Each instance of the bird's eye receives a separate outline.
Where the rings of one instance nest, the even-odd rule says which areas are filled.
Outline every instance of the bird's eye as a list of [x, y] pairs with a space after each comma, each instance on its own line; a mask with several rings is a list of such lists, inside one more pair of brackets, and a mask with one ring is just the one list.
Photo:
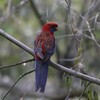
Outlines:
[[52, 31], [50, 32], [54, 32], [58, 30], [57, 29], [56, 27], [52, 27], [50, 30]]

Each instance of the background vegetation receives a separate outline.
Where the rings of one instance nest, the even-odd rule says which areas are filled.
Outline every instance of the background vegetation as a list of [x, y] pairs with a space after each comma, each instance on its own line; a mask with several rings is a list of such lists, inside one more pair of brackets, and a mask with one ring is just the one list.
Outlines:
[[[58, 32], [55, 33], [56, 41], [56, 51], [51, 60], [56, 62], [66, 67], [94, 77], [99, 78], [100, 72], [99, 73], [100, 67], [100, 58], [99, 60], [100, 52], [100, 44], [99, 46], [100, 38], [100, 33], [99, 35], [100, 29], [100, 9], [99, 4], [100, 6], [100, 1], [98, 0], [44, 0], [0, 0], [0, 29], [2, 29], [11, 35], [31, 48], [33, 48], [33, 43], [36, 36], [38, 32], [41, 28], [43, 24], [49, 21], [54, 21], [58, 23], [59, 24], [59, 28]], [[10, 93], [5, 99], [6, 100], [42, 100], [70, 100], [79, 100], [79, 98], [83, 100], [98, 100], [100, 99], [99, 94], [100, 96], [100, 87], [98, 86], [79, 79], [68, 74], [63, 73], [62, 71], [58, 71], [50, 67], [49, 70], [49, 75], [45, 93], [44, 94], [34, 93], [34, 73], [32, 73], [28, 75], [23, 78], [16, 84], [14, 88]], [[4, 38], [0, 35], [0, 66], [8, 65], [27, 60], [33, 57], [28, 54], [28, 53], [21, 49]], [[8, 89], [12, 86], [14, 82], [18, 77], [24, 73], [33, 69], [34, 67], [34, 62], [30, 62], [28, 63], [24, 63], [21, 65], [11, 68], [0, 70], [0, 98], [2, 98]]]

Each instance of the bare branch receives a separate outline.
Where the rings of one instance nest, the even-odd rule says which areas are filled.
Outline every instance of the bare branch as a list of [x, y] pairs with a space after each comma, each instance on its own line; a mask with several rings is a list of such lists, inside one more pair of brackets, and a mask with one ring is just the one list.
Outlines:
[[32, 10], [34, 11], [41, 25], [42, 24], [43, 25], [45, 23], [44, 20], [42, 20], [38, 10], [37, 9], [36, 4], [35, 6], [34, 0], [29, 0]]
[[81, 100], [81, 98], [88, 87], [91, 83], [92, 82], [89, 82], [84, 89], [79, 98], [79, 100]]
[[7, 14], [6, 18], [7, 17], [9, 16], [11, 12], [11, 8], [12, 0], [8, 0], [7, 12], [6, 10]]
[[6, 98], [6, 97], [10, 92], [20, 79], [21, 79], [25, 76], [35, 71], [36, 70], [32, 70], [30, 71], [25, 73], [20, 76], [14, 83], [4, 96], [2, 99], [3, 100]]
[[13, 13], [14, 13], [19, 9], [21, 9], [19, 8], [25, 5], [25, 4], [29, 2], [29, 0], [22, 0], [18, 3], [20, 4], [18, 4], [14, 7], [13, 8], [12, 14]]
[[69, 58], [65, 59], [59, 58], [60, 61], [72, 61], [79, 60], [82, 56], [83, 55], [79, 55], [78, 57], [67, 59]]
[[68, 7], [68, 11], [70, 12], [71, 4], [71, 0], [65, 0], [66, 3]]
[[[38, 93], [34, 92], [33, 88], [30, 90], [28, 90], [28, 89], [24, 87], [24, 89], [19, 87], [17, 84], [15, 87], [14, 85], [14, 87], [10, 93], [12, 94], [12, 93], [17, 95], [17, 97], [22, 97], [26, 98], [24, 97], [37, 98], [41, 98], [42, 97], [47, 98], [51, 100], [62, 100], [62, 98], [65, 98], [68, 93], [67, 89], [63, 88], [58, 88], [60, 89], [54, 92], [51, 92], [47, 93], [49, 92], [42, 93]], [[15, 83], [11, 82], [7, 83], [8, 82], [3, 81], [5, 79], [1, 79], [2, 81], [0, 81], [0, 88], [8, 89], [12, 87], [11, 86]], [[76, 92], [72, 91], [71, 92], [70, 97], [72, 97], [72, 98], [76, 96], [80, 96], [80, 92], [81, 94], [82, 90], [77, 90]], [[87, 94], [82, 95], [85, 97], [86, 95]], [[59, 96], [58, 94], [59, 92]]]
[[50, 65], [55, 68], [59, 70], [61, 70], [66, 73], [76, 77], [79, 78], [83, 79], [84, 80], [88, 81], [95, 84], [100, 85], [100, 79], [98, 79], [94, 77], [92, 77], [88, 75], [83, 74], [79, 72], [77, 72], [68, 68], [65, 67], [59, 64], [52, 62], [50, 62]]
[[15, 5], [17, 6], [11, 7], [12, 5], [11, 6], [12, 0], [9, 0], [8, 3], [7, 11], [7, 15], [0, 18], [0, 24], [7, 19], [12, 15], [15, 13], [17, 12], [15, 11], [18, 11], [22, 6], [26, 4], [29, 0], [22, 0], [18, 3], [20, 4]]
[[69, 100], [70, 94], [71, 96], [71, 90], [73, 89], [69, 89], [68, 92], [67, 96], [66, 96], [65, 100]]
[[74, 35], [72, 34], [69, 34], [65, 35], [57, 36], [56, 39], [60, 39], [68, 37], [74, 37]]
[[10, 41], [15, 44], [19, 47], [23, 49], [30, 54], [34, 56], [34, 51], [30, 48], [24, 44], [13, 37], [1, 29], [0, 30], [0, 35], [1, 35]]
[[[100, 15], [100, 13], [97, 13], [95, 17], [93, 18], [95, 18], [94, 25], [94, 29], [96, 26], [96, 24], [98, 24], [97, 20]], [[100, 23], [100, 22], [99, 21], [99, 23]]]
[[98, 43], [96, 39], [94, 39], [91, 37], [85, 34], [83, 34], [84, 36], [85, 37], [89, 39], [93, 40], [93, 41], [96, 45], [99, 49], [100, 48], [100, 44]]
[[34, 58], [24, 61], [20, 62], [18, 62], [14, 64], [4, 66], [0, 66], [0, 70], [3, 69], [14, 67], [25, 63], [31, 62], [35, 60]]
[[[81, 79], [88, 81], [92, 83], [94, 83], [98, 85], [100, 85], [100, 80], [94, 77], [92, 77], [88, 75], [83, 74], [79, 72], [77, 72], [68, 68], [65, 67], [59, 64], [52, 62], [50, 62], [50, 65], [54, 68], [62, 71], [66, 73]], [[26, 51], [30, 54], [34, 56], [34, 51], [30, 48], [24, 44], [13, 37], [9, 35], [9, 34], [4, 31], [0, 29], [0, 34], [4, 37], [11, 41], [11, 42], [15, 44]]]
[[86, 13], [84, 17], [84, 20], [82, 20], [82, 22], [80, 26], [80, 29], [82, 29], [84, 25], [84, 21], [87, 20], [89, 16], [88, 15], [93, 11], [94, 5], [95, 5], [97, 0], [94, 0], [89, 7], [87, 12]]

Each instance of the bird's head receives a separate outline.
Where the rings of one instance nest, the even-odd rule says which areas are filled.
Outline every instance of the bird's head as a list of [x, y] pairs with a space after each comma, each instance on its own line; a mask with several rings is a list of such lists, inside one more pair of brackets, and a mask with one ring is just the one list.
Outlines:
[[48, 22], [43, 26], [42, 31], [46, 32], [50, 32], [53, 33], [58, 30], [58, 24], [54, 22]]

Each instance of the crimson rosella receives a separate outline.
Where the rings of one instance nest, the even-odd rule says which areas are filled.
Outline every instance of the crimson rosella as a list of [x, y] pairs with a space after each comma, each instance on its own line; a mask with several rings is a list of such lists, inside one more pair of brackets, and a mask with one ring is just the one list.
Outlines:
[[34, 42], [34, 46], [35, 58], [35, 89], [36, 93], [38, 91], [43, 92], [45, 91], [45, 87], [47, 79], [48, 71], [48, 66], [50, 61], [50, 57], [53, 55], [55, 48], [55, 41], [54, 32], [57, 31], [58, 24], [54, 22], [47, 22], [42, 28], [40, 32], [37, 36]]

